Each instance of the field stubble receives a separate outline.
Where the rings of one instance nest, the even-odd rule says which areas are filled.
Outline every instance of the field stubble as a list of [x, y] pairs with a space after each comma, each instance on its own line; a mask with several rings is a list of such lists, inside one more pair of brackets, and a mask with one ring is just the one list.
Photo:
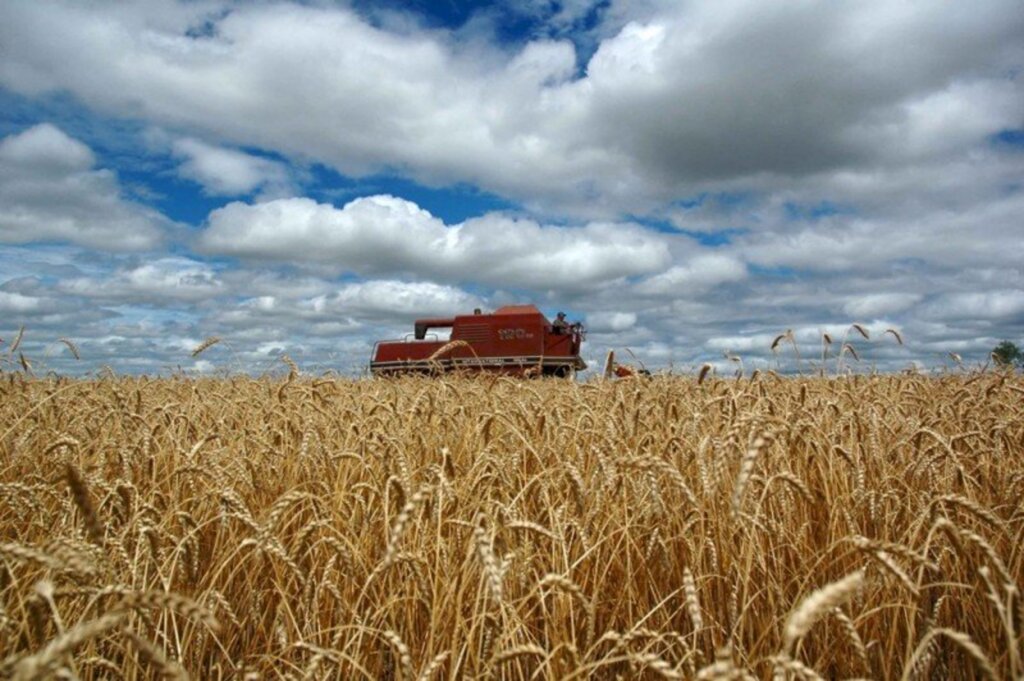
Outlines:
[[60, 675], [85, 679], [118, 677], [450, 679], [689, 678], [1021, 678], [1024, 496], [1024, 381], [1012, 375], [895, 376], [694, 381], [678, 377], [577, 384], [555, 380], [467, 379], [311, 380], [292, 373], [287, 380], [106, 378], [92, 381], [2, 379], [0, 391], [0, 676], [24, 679]]

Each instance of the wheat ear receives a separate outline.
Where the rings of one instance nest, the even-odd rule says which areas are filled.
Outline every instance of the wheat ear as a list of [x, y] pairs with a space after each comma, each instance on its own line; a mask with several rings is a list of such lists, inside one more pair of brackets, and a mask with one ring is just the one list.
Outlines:
[[799, 606], [790, 616], [786, 623], [784, 630], [784, 649], [787, 654], [791, 654], [797, 641], [806, 634], [819, 619], [851, 598], [861, 587], [864, 581], [864, 571], [855, 572], [812, 593], [801, 602]]

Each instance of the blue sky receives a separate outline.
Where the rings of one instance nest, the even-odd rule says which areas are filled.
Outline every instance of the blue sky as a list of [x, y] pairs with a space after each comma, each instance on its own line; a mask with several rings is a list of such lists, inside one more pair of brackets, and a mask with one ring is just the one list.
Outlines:
[[[374, 338], [402, 336], [416, 317], [530, 301], [550, 313], [563, 308], [589, 325], [587, 357], [596, 364], [607, 350], [629, 348], [649, 366], [688, 370], [710, 360], [725, 371], [739, 354], [747, 367], [796, 368], [793, 358], [769, 351], [774, 336], [792, 328], [805, 357], [820, 356], [822, 333], [841, 339], [854, 321], [867, 326], [873, 338], [857, 340], [861, 370], [949, 367], [951, 352], [980, 363], [1002, 338], [1024, 344], [1024, 70], [1024, 11], [1017, 0], [983, 0], [968, 7], [935, 1], [763, 3], [752, 0], [379, 3], [15, 2], [0, 7], [0, 357], [24, 325], [23, 350], [39, 371], [94, 372], [105, 364], [124, 372], [267, 370], [284, 351], [311, 371], [361, 372]], [[229, 341], [194, 360], [188, 350], [211, 334]], [[76, 341], [83, 359], [70, 359], [59, 337]], [[906, 343], [895, 345], [886, 328], [899, 329]]]

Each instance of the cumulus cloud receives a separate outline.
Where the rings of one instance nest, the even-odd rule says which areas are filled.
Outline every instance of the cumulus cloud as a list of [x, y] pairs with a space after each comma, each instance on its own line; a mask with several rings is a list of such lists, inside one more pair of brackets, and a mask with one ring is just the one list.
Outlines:
[[477, 297], [457, 288], [426, 282], [404, 282], [392, 280], [374, 280], [366, 282], [346, 285], [333, 294], [318, 297], [311, 300], [314, 310], [340, 312], [356, 316], [399, 317], [406, 318], [463, 314], [482, 305], [482, 301]]
[[[912, 360], [932, 365], [950, 351], [982, 358], [1001, 337], [1023, 342], [1024, 157], [1017, 142], [1024, 105], [1024, 17], [1017, 0], [985, 0], [960, 7], [935, 1], [895, 4], [882, 0], [773, 4], [750, 0], [527, 3], [514, 11], [545, 24], [517, 45], [495, 42], [497, 14], [473, 17], [457, 30], [430, 29], [401, 11], [364, 16], [346, 4], [175, 2], [117, 6], [56, 1], [9, 3], [0, 26], [0, 86], [30, 97], [59, 91], [99, 113], [165, 130], [162, 147], [146, 160], [198, 183], [208, 197], [247, 197], [213, 211], [191, 241], [145, 261], [96, 251], [157, 248], [168, 221], [124, 199], [117, 179], [87, 146], [46, 124], [0, 140], [0, 242], [58, 241], [93, 248], [50, 263], [9, 246], [0, 248], [0, 317], [29, 318], [43, 332], [94, 339], [97, 357], [130, 357], [146, 368], [176, 362], [197, 337], [229, 333], [241, 359], [262, 360], [281, 349], [316, 362], [362, 365], [372, 339], [405, 331], [409, 318], [524, 300], [581, 314], [592, 330], [586, 352], [599, 359], [607, 347], [629, 347], [651, 366], [719, 361], [726, 350], [743, 355], [747, 367], [779, 363], [767, 348], [778, 333], [793, 328], [805, 360], [820, 351], [820, 333], [844, 334], [852, 320], [871, 324], [872, 340], [854, 339], [867, 367], [900, 368]], [[339, 207], [292, 195], [303, 178], [294, 168], [325, 164], [350, 177], [383, 173], [411, 178], [433, 190], [461, 182], [519, 204], [517, 215], [487, 214], [450, 225], [408, 200], [369, 195]], [[890, 325], [905, 334], [906, 347], [880, 336]], [[680, 232], [645, 230], [648, 219], [663, 220]]]
[[0, 311], [9, 314], [19, 315], [33, 312], [39, 309], [40, 305], [40, 301], [37, 297], [28, 296], [17, 293], [11, 293], [0, 291]]
[[7, 8], [0, 38], [6, 48], [0, 83], [25, 94], [65, 88], [101, 110], [144, 116], [163, 124], [201, 130], [212, 137], [327, 163], [349, 175], [395, 169], [431, 183], [465, 181], [532, 203], [572, 206], [580, 212], [649, 209], [703, 183], [769, 176], [793, 178], [856, 167], [893, 171], [905, 164], [962, 153], [998, 131], [1019, 125], [1024, 93], [1015, 73], [1024, 61], [1024, 16], [1015, 0], [988, 0], [955, 7], [929, 1], [895, 8], [888, 1], [776, 4], [747, 0], [623, 4], [609, 13], [625, 20], [611, 26], [578, 78], [572, 43], [543, 39], [508, 49], [460, 43], [448, 32], [379, 28], [346, 7], [261, 3], [224, 9], [217, 2], [144, 5], [112, 15], [102, 5], [17, 3]]
[[355, 282], [330, 287], [329, 292], [313, 296], [277, 295], [260, 295], [236, 302], [226, 301], [215, 307], [211, 307], [201, 324], [232, 339], [233, 346], [240, 349], [241, 355], [257, 365], [269, 356], [287, 352], [294, 358], [328, 362], [323, 367], [351, 371], [363, 371], [375, 340], [401, 337], [412, 332], [412, 319], [425, 316], [449, 316], [486, 305], [479, 297], [455, 287], [430, 283], [385, 279]]
[[740, 281], [748, 275], [745, 264], [733, 255], [710, 253], [694, 257], [684, 264], [674, 266], [666, 271], [649, 278], [635, 287], [638, 292], [646, 295], [673, 296], [684, 296], [695, 291], [699, 292], [711, 287], [721, 284]]
[[53, 125], [47, 124], [40, 124], [15, 135], [4, 138], [0, 145], [0, 159], [7, 164], [19, 166], [27, 171], [36, 170], [44, 174], [49, 173], [63, 174], [69, 172], [88, 170], [92, 167], [95, 161], [93, 153], [86, 145], [69, 137]]
[[95, 158], [90, 149], [52, 125], [43, 123], [0, 140], [0, 241], [7, 243], [23, 243], [57, 241], [74, 243], [114, 251], [143, 250], [156, 247], [162, 240], [162, 230], [171, 224], [158, 213], [123, 198], [117, 179], [110, 171], [94, 169]]
[[[445, 283], [387, 278], [342, 282], [266, 269], [232, 269], [221, 261], [215, 266], [191, 258], [171, 257], [145, 262], [122, 256], [111, 263], [83, 262], [90, 272], [60, 279], [23, 277], [0, 284], [0, 306], [10, 324], [27, 323], [33, 332], [25, 347], [32, 357], [40, 351], [33, 343], [70, 335], [83, 349], [89, 361], [77, 367], [58, 354], [51, 361], [69, 371], [111, 362], [121, 370], [154, 371], [181, 363], [199, 339], [216, 333], [230, 340], [232, 370], [265, 371], [275, 367], [273, 356], [285, 351], [305, 365], [355, 371], [363, 369], [374, 340], [403, 336], [417, 316], [442, 316], [526, 300], [569, 309], [586, 319], [590, 334], [584, 351], [597, 363], [608, 349], [630, 348], [649, 368], [691, 369], [706, 361], [720, 361], [725, 350], [742, 357], [747, 370], [769, 366], [788, 372], [820, 361], [822, 331], [830, 333], [837, 342], [848, 335], [863, 361], [843, 360], [849, 366], [900, 369], [913, 359], [934, 367], [950, 351], [983, 357], [999, 339], [1020, 326], [1023, 306], [1015, 289], [991, 288], [993, 280], [1016, 286], [1020, 280], [1006, 271], [966, 272], [954, 281], [922, 281], [911, 275], [880, 278], [849, 273], [843, 278], [809, 275], [801, 279], [770, 282], [753, 276], [701, 291], [686, 289], [673, 296], [652, 296], [638, 291], [645, 279], [573, 295], [479, 294]], [[773, 338], [788, 328], [794, 329], [803, 360], [799, 366], [788, 346], [776, 355], [768, 350]], [[851, 321], [865, 322], [872, 337], [868, 342], [849, 329]], [[892, 326], [901, 332], [908, 345], [900, 346], [883, 332]], [[207, 358], [219, 366], [228, 360], [224, 351]], [[839, 345], [834, 345], [828, 358], [832, 368]], [[0, 336], [7, 337], [13, 330], [0, 328]]]
[[881, 316], [900, 312], [909, 308], [921, 300], [922, 296], [918, 294], [906, 293], [874, 293], [855, 297], [850, 300], [843, 306], [843, 310], [852, 317], [858, 319]]
[[953, 320], [959, 319], [992, 320], [1007, 319], [1015, 321], [1018, 326], [1024, 324], [1024, 290], [991, 290], [982, 292], [954, 292], [945, 294], [929, 304], [926, 311], [927, 318]]
[[196, 359], [190, 368], [190, 371], [197, 374], [207, 374], [212, 373], [215, 369], [215, 365], [210, 361], [203, 359]]
[[620, 332], [634, 327], [637, 321], [637, 315], [632, 312], [595, 312], [587, 315], [586, 322], [587, 330], [598, 333], [607, 332]]
[[311, 297], [296, 297], [265, 295], [245, 299], [238, 305], [238, 310], [282, 318], [321, 319], [363, 320], [372, 319], [381, 320], [408, 319], [425, 316], [443, 316], [466, 312], [483, 304], [481, 299], [458, 288], [427, 282], [408, 282], [397, 280], [368, 280], [337, 287], [330, 292]]
[[747, 259], [754, 264], [775, 267], [791, 267], [822, 272], [863, 271], [890, 269], [894, 263], [921, 261], [938, 268], [989, 267], [994, 265], [1011, 266], [1024, 258], [1024, 226], [1019, 218], [1024, 206], [1024, 192], [1008, 191], [1004, 187], [993, 187], [987, 199], [950, 209], [939, 201], [926, 208], [919, 205], [917, 214], [881, 214], [832, 216], [812, 223], [800, 222], [787, 225], [777, 222], [774, 229], [745, 235], [736, 239]]
[[759, 334], [743, 335], [715, 336], [706, 340], [706, 348], [726, 352], [752, 353], [763, 354], [770, 348], [775, 336], [770, 333], [757, 333]]
[[198, 182], [208, 194], [224, 196], [237, 196], [260, 190], [265, 194], [274, 195], [291, 193], [291, 183], [287, 168], [280, 163], [232, 149], [211, 145], [193, 138], [183, 138], [173, 143], [173, 153], [183, 160], [177, 171], [181, 176]]
[[545, 226], [531, 220], [488, 215], [450, 227], [410, 201], [384, 195], [357, 199], [340, 208], [303, 198], [270, 201], [253, 205], [236, 202], [212, 212], [198, 244], [207, 252], [253, 259], [318, 262], [361, 274], [406, 273], [448, 281], [475, 281], [535, 289], [570, 288], [592, 285], [661, 270], [670, 258], [666, 242], [647, 230], [628, 224], [591, 223], [581, 227]]
[[77, 277], [64, 280], [58, 284], [58, 290], [64, 293], [111, 301], [130, 301], [159, 306], [186, 302], [195, 303], [214, 298], [225, 292], [225, 286], [213, 269], [202, 263], [187, 258], [166, 257], [139, 264], [133, 264], [105, 274], [101, 277]]

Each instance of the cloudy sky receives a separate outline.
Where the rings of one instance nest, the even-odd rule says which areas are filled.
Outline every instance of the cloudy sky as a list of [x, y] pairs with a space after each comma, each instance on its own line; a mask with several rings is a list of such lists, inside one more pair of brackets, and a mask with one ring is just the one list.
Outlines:
[[[649, 366], [688, 370], [708, 360], [726, 366], [796, 368], [791, 347], [774, 356], [768, 348], [776, 335], [792, 328], [806, 369], [820, 355], [823, 331], [841, 342], [853, 321], [864, 325], [872, 339], [849, 336], [861, 360], [843, 359], [858, 370], [948, 367], [950, 351], [979, 363], [1002, 338], [1024, 344], [1024, 9], [1020, 0], [785, 0], [604, 0], [267, 2], [54, 2], [11, 0], [0, 5], [0, 346], [3, 358], [20, 325], [26, 328], [22, 349], [38, 368], [86, 374], [106, 365], [125, 373], [223, 369], [259, 372], [277, 368], [284, 352], [310, 372], [363, 370], [374, 339], [401, 336], [416, 318], [529, 301], [588, 323], [587, 359], [627, 348]], [[188, 351], [212, 334], [226, 340], [194, 360]], [[83, 360], [72, 360], [60, 337], [76, 342]]]

